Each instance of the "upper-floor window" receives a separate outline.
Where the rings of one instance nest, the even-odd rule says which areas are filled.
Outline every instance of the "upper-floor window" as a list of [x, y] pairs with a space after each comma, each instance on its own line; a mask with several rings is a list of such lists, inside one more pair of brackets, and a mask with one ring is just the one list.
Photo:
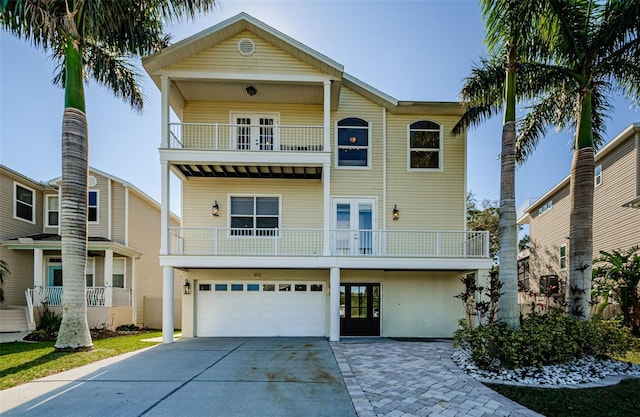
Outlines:
[[59, 195], [46, 195], [46, 227], [57, 227], [59, 224]]
[[338, 121], [337, 160], [337, 167], [370, 167], [370, 146], [369, 123], [363, 119], [357, 118], [346, 118]]
[[429, 121], [418, 121], [413, 123], [409, 127], [409, 169], [432, 170], [438, 170], [442, 168], [442, 127], [437, 123]]
[[119, 288], [126, 288], [126, 258], [113, 258], [112, 269], [112, 287]]
[[88, 191], [88, 205], [87, 218], [88, 222], [93, 223], [98, 223], [98, 219], [99, 219], [98, 215], [99, 197], [98, 191]]
[[549, 200], [548, 202], [541, 206], [538, 210], [538, 215], [540, 215], [544, 213], [552, 208], [553, 204], [552, 200]]
[[602, 166], [601, 164], [597, 166], [596, 165], [594, 172], [594, 182], [595, 186], [599, 186], [602, 182], [602, 174], [603, 174], [602, 170]]
[[280, 226], [280, 201], [279, 197], [267, 196], [262, 197], [244, 196], [233, 196], [230, 202], [230, 221], [232, 230], [230, 235], [237, 236], [277, 236], [277, 230]]
[[35, 190], [14, 182], [14, 217], [20, 219], [33, 223], [35, 223]]
[[567, 248], [566, 244], [564, 244], [560, 246], [559, 251], [559, 264], [560, 270], [566, 270], [567, 268]]
[[517, 260], [518, 291], [530, 291], [530, 273], [529, 258], [523, 258], [525, 259]]

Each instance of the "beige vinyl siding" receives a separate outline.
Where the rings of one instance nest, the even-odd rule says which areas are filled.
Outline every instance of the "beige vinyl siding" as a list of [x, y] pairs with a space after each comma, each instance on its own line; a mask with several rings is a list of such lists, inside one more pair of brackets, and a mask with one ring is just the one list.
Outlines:
[[599, 256], [599, 250], [609, 251], [615, 249], [625, 249], [640, 244], [640, 210], [621, 206], [637, 196], [635, 180], [638, 167], [633, 165], [637, 163], [637, 153], [635, 137], [631, 136], [613, 150], [604, 156], [596, 165], [601, 164], [603, 168], [603, 183], [594, 189], [594, 222], [593, 226], [594, 252], [594, 257]]
[[[10, 172], [3, 170], [0, 173], [0, 195], [3, 195], [0, 199], [0, 238], [3, 240], [32, 235], [42, 233], [44, 216], [42, 187], [38, 184], [21, 177], [12, 175]], [[14, 195], [14, 183], [17, 183], [34, 191], [35, 202], [35, 223], [28, 222], [14, 217], [14, 206], [15, 202]]]
[[[296, 58], [262, 39], [249, 31], [244, 31], [239, 34], [165, 69], [167, 71], [186, 71], [216, 72], [239, 73], [246, 72], [250, 73], [283, 74], [322, 75], [322, 73], [312, 66]], [[244, 38], [252, 39], [255, 44], [255, 52], [249, 56], [244, 56], [239, 53], [237, 47], [238, 41]]]
[[[144, 297], [162, 297], [162, 269], [159, 264], [160, 242], [160, 210], [134, 192], [129, 191], [129, 246], [143, 255], [136, 260], [136, 305], [137, 325], [144, 325]], [[131, 288], [133, 263], [131, 259], [127, 259], [127, 287]]]
[[[229, 197], [233, 195], [276, 195], [280, 196], [282, 228], [321, 229], [323, 225], [323, 186], [320, 180], [274, 179], [251, 179], [239, 178], [219, 179], [215, 178], [209, 179], [193, 178], [183, 183], [183, 227], [204, 227], [229, 228]], [[220, 217], [214, 217], [211, 213], [211, 207], [216, 199], [220, 206]]]
[[[384, 200], [383, 191], [383, 112], [382, 107], [343, 86], [340, 97], [340, 107], [338, 111], [331, 113], [331, 129], [330, 133], [332, 157], [331, 164], [331, 196], [336, 197], [370, 197], [378, 199], [378, 224], [382, 226], [382, 205]], [[371, 165], [366, 168], [356, 168], [350, 169], [338, 168], [336, 156], [337, 148], [336, 140], [337, 136], [337, 123], [344, 118], [361, 118], [369, 123], [370, 140], [369, 149], [371, 153]]]
[[[388, 114], [387, 157], [388, 161], [387, 186], [388, 199], [387, 212], [397, 203], [400, 213], [400, 220], [387, 223], [389, 229], [464, 230], [465, 192], [465, 136], [453, 136], [450, 132], [457, 119], [451, 116], [412, 116]], [[441, 171], [408, 171], [408, 128], [410, 124], [420, 120], [428, 120], [442, 125], [443, 139], [443, 165]]]
[[34, 277], [33, 270], [33, 251], [29, 250], [10, 250], [0, 246], [0, 259], [6, 262], [11, 274], [5, 277], [3, 287], [5, 294], [5, 300], [1, 306], [22, 306], [26, 305], [25, 290], [29, 288], [33, 288]]
[[88, 236], [95, 236], [108, 237], [108, 208], [109, 200], [108, 183], [111, 180], [94, 172], [89, 173], [96, 178], [97, 182], [94, 187], [89, 187], [88, 191], [98, 191], [98, 223], [88, 223]]
[[219, 123], [223, 124], [236, 123], [231, 120], [231, 113], [238, 113], [279, 114], [279, 124], [284, 125], [317, 126], [323, 126], [323, 107], [319, 105], [275, 104], [262, 104], [242, 103], [220, 102], [200, 102], [199, 101], [186, 103], [184, 114], [184, 123]]
[[[549, 197], [539, 201], [532, 207], [530, 229], [532, 240], [530, 250], [530, 275], [536, 283], [541, 275], [555, 274], [566, 281], [568, 269], [561, 272], [559, 254], [561, 245], [567, 245], [567, 269], [569, 264], [569, 239], [570, 230], [569, 219], [571, 207], [569, 186], [568, 184]], [[546, 204], [551, 199], [552, 208], [539, 215], [538, 210], [540, 205]]]
[[122, 183], [115, 181], [111, 181], [111, 240], [115, 241], [122, 244], [126, 244], [126, 190]]

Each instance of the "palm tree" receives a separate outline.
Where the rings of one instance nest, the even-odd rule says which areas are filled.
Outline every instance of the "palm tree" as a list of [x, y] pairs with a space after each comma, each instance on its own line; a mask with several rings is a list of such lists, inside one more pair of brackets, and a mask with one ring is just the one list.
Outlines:
[[593, 246], [594, 149], [602, 143], [606, 117], [611, 109], [611, 100], [614, 95], [621, 94], [632, 100], [636, 105], [640, 104], [640, 0], [611, 0], [603, 1], [581, 0], [548, 0], [548, 13], [554, 16], [555, 27], [545, 34], [552, 49], [552, 59], [547, 66], [547, 70], [552, 76], [544, 94], [530, 106], [530, 110], [519, 126], [518, 154], [525, 159], [535, 147], [548, 126], [553, 125], [560, 129], [575, 128], [575, 140], [570, 182], [571, 196], [569, 269], [569, 313], [575, 317], [587, 319], [591, 289]]
[[500, 299], [498, 318], [514, 329], [519, 328], [519, 311], [517, 297], [517, 224], [515, 202], [516, 132], [516, 104], [521, 98], [530, 96], [531, 85], [527, 83], [519, 86], [517, 75], [523, 65], [533, 57], [539, 55], [543, 46], [542, 42], [536, 42], [536, 34], [535, 22], [544, 21], [544, 10], [537, 1], [505, 0], [482, 0], [481, 5], [486, 28], [485, 42], [492, 57], [472, 69], [472, 74], [466, 80], [461, 93], [466, 109], [465, 113], [453, 129], [454, 134], [460, 133], [465, 127], [478, 125], [504, 108], [501, 157], [500, 205], [499, 214], [499, 277], [504, 292]]
[[113, 91], [115, 95], [127, 101], [134, 110], [142, 111], [143, 97], [138, 84], [138, 75], [130, 59], [154, 52], [167, 45], [169, 39], [163, 32], [163, 23], [184, 16], [194, 18], [199, 11], [206, 12], [214, 8], [214, 0], [129, 0], [107, 1], [77, 0], [0, 0], [0, 22], [4, 29], [50, 53], [59, 65], [59, 72], [53, 82], [65, 88], [65, 104], [62, 127], [62, 174], [60, 220], [62, 260], [64, 272], [63, 320], [55, 347], [59, 350], [85, 350], [93, 347], [86, 316], [85, 285], [84, 274], [86, 261], [87, 231], [88, 126], [86, 117], [83, 80], [86, 75]]

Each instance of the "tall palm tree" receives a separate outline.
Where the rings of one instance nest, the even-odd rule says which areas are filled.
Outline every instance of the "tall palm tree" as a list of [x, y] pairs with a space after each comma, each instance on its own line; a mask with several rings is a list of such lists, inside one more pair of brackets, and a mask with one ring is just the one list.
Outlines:
[[454, 128], [454, 134], [460, 133], [465, 127], [478, 125], [504, 108], [501, 153], [500, 207], [499, 214], [499, 276], [503, 292], [499, 302], [498, 319], [505, 322], [512, 328], [519, 328], [519, 312], [517, 296], [517, 224], [515, 202], [516, 132], [516, 103], [524, 97], [530, 96], [531, 85], [527, 83], [518, 83], [518, 73], [524, 65], [534, 57], [540, 55], [544, 45], [537, 38], [536, 23], [544, 20], [544, 10], [537, 1], [505, 0], [481, 0], [482, 11], [486, 28], [485, 42], [492, 57], [473, 68], [471, 76], [467, 78], [461, 92], [466, 111]]
[[62, 127], [62, 174], [60, 220], [62, 260], [64, 273], [63, 319], [56, 344], [57, 350], [85, 350], [93, 347], [86, 316], [85, 276], [87, 233], [88, 125], [86, 115], [83, 83], [85, 75], [110, 89], [117, 96], [127, 101], [134, 110], [142, 111], [143, 97], [138, 84], [138, 75], [130, 59], [157, 51], [168, 43], [168, 38], [163, 32], [163, 23], [184, 16], [194, 18], [198, 12], [206, 12], [214, 8], [214, 0], [128, 0], [106, 1], [84, 0], [0, 0], [0, 20], [4, 29], [50, 53], [59, 64], [59, 73], [53, 81], [65, 88], [65, 104]]
[[535, 148], [547, 126], [552, 125], [562, 129], [575, 128], [575, 140], [570, 182], [571, 195], [569, 267], [569, 313], [575, 317], [587, 319], [590, 301], [593, 251], [593, 232], [594, 162], [595, 150], [602, 142], [605, 129], [605, 120], [611, 109], [611, 99], [618, 93], [631, 99], [636, 105], [640, 105], [640, 0], [611, 0], [603, 1], [581, 0], [549, 0], [549, 10], [556, 18], [557, 27], [548, 33], [550, 42], [553, 46], [553, 59], [548, 65], [548, 70], [554, 73], [556, 81], [548, 86], [546, 94], [531, 106], [530, 111], [522, 122], [518, 142], [518, 152], [524, 158]]

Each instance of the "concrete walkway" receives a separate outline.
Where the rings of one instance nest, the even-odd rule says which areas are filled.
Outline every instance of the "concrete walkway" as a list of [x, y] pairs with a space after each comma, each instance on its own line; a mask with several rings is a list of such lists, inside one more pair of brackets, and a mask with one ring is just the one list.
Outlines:
[[385, 416], [394, 417], [426, 416], [449, 417], [464, 416], [483, 417], [498, 416], [525, 417], [542, 416], [510, 400], [485, 386], [460, 370], [451, 359], [453, 348], [451, 342], [404, 342], [387, 339], [345, 339], [340, 343], [330, 343], [359, 417]]
[[0, 392], [0, 413], [3, 417], [32, 415], [69, 416], [266, 416], [344, 417], [405, 416], [474, 416], [540, 416], [491, 390], [459, 370], [450, 358], [453, 347], [450, 342], [406, 342], [387, 339], [347, 339], [337, 343], [329, 343], [323, 338], [198, 338], [177, 340], [174, 344], [162, 345], [112, 358], [15, 387]]

